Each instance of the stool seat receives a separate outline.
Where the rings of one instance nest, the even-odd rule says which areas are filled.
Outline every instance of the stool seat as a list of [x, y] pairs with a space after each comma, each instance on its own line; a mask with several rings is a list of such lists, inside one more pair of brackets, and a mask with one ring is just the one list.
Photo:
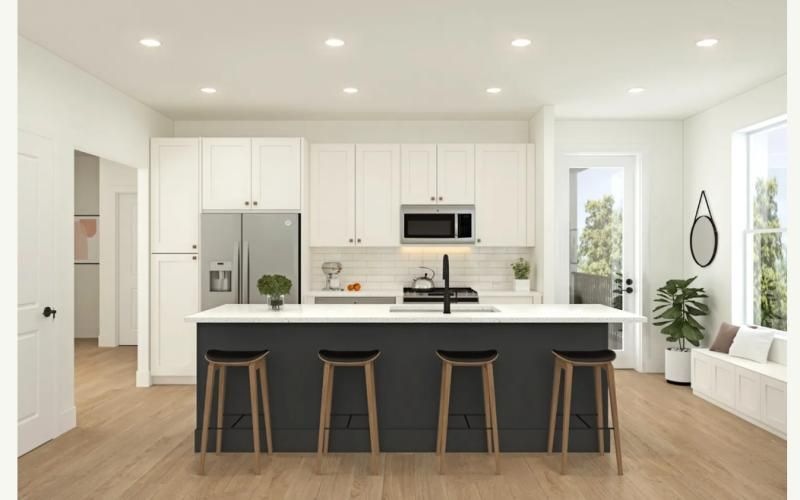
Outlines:
[[208, 362], [219, 363], [236, 363], [247, 364], [255, 362], [269, 354], [270, 350], [250, 351], [236, 351], [214, 350], [210, 350], [206, 352], [205, 358]]
[[370, 362], [375, 360], [380, 354], [380, 350], [354, 351], [346, 351], [320, 350], [318, 354], [319, 358], [324, 362], [332, 363], [361, 364]]
[[552, 350], [553, 354], [561, 358], [566, 361], [574, 363], [606, 363], [614, 361], [616, 357], [616, 353], [612, 350], [607, 349], [605, 350], [570, 351], [566, 350]]
[[444, 350], [437, 350], [436, 353], [439, 358], [452, 363], [465, 364], [483, 364], [490, 363], [496, 360], [498, 356], [498, 352], [494, 350], [462, 351]]

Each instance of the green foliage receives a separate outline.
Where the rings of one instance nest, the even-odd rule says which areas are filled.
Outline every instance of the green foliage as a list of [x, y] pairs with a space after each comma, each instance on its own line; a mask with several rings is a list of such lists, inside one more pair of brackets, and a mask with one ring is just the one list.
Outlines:
[[283, 275], [264, 275], [257, 281], [257, 288], [262, 295], [269, 295], [273, 297], [277, 297], [281, 295], [286, 295], [290, 292], [292, 285], [292, 281]]
[[707, 296], [703, 288], [694, 288], [689, 286], [697, 277], [685, 280], [668, 280], [666, 284], [657, 290], [657, 298], [653, 301], [657, 304], [653, 311], [660, 314], [654, 318], [654, 326], [664, 326], [660, 332], [667, 336], [667, 342], [677, 342], [680, 349], [686, 349], [686, 341], [697, 347], [704, 336], [703, 332], [704, 328], [694, 317], [709, 315], [709, 308], [703, 301]]
[[520, 257], [517, 261], [511, 264], [515, 279], [521, 279], [519, 280], [529, 279], [530, 273], [530, 265], [528, 261]]
[[620, 269], [622, 252], [622, 215], [620, 210], [614, 210], [614, 196], [606, 195], [597, 200], [588, 200], [585, 205], [586, 217], [585, 226], [581, 234], [578, 251], [578, 272], [603, 276], [612, 276], [612, 271]]
[[[754, 235], [753, 289], [754, 293], [754, 322], [760, 325], [785, 331], [787, 327], [787, 270], [785, 250], [781, 233], [765, 233]], [[776, 229], [781, 227], [776, 199], [778, 191], [778, 184], [775, 178], [758, 179], [755, 186], [756, 192], [753, 209], [753, 229]]]

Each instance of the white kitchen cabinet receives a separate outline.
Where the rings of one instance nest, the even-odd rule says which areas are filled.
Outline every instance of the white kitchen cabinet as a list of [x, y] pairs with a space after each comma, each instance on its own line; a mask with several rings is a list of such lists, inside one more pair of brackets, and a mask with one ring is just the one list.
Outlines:
[[195, 377], [196, 355], [196, 325], [185, 321], [186, 316], [199, 311], [199, 277], [197, 256], [188, 254], [152, 254], [151, 259], [151, 322], [150, 326], [151, 344], [151, 374], [157, 377]]
[[202, 210], [245, 210], [251, 207], [251, 138], [202, 138]]
[[395, 144], [360, 144], [356, 146], [355, 179], [355, 234], [357, 246], [395, 246], [399, 245], [400, 170], [400, 146]]
[[440, 204], [459, 205], [470, 205], [475, 203], [475, 144], [438, 144], [437, 149], [437, 197], [436, 202]]
[[310, 212], [310, 241], [312, 246], [351, 246], [355, 244], [355, 144], [312, 144], [311, 149], [311, 158], [309, 178]]
[[151, 142], [151, 152], [150, 171], [151, 251], [155, 253], [194, 253], [198, 252], [199, 226], [200, 138], [153, 138]]
[[401, 148], [401, 204], [427, 204], [436, 203], [437, 199], [437, 146], [433, 144], [403, 144]]
[[282, 210], [301, 211], [301, 190], [302, 138], [253, 138], [252, 143], [252, 159], [250, 208], [254, 210]]
[[509, 247], [526, 245], [526, 148], [526, 144], [477, 144], [475, 148], [475, 181], [476, 243], [481, 246], [502, 246]]

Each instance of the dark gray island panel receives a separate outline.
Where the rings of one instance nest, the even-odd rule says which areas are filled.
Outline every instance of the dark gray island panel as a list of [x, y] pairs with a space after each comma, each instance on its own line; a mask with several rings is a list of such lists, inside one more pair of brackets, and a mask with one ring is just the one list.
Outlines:
[[[435, 446], [441, 367], [435, 349], [467, 350], [496, 349], [500, 353], [494, 369], [501, 450], [507, 452], [545, 452], [553, 372], [552, 349], [590, 350], [607, 348], [608, 323], [419, 323], [218, 323], [202, 322], [197, 324], [197, 403], [195, 449], [199, 449], [207, 364], [202, 356], [210, 349], [245, 350], [268, 349], [269, 391], [275, 452], [310, 452], [316, 450], [323, 366], [317, 357], [318, 349], [356, 350], [381, 349], [382, 355], [376, 362], [376, 382], [381, 451], [392, 452], [434, 452]], [[369, 451], [363, 369], [337, 368], [333, 400], [333, 422], [330, 445], [331, 452]], [[483, 423], [482, 386], [479, 369], [454, 368], [447, 448], [451, 451], [486, 451], [486, 441]], [[247, 369], [228, 369], [222, 451], [253, 451]], [[570, 451], [597, 451], [593, 375], [590, 368], [578, 368], [575, 372], [570, 428]], [[216, 411], [212, 412], [209, 444], [215, 443]], [[560, 442], [560, 431], [556, 434], [556, 450]], [[610, 440], [606, 431], [606, 449]]]

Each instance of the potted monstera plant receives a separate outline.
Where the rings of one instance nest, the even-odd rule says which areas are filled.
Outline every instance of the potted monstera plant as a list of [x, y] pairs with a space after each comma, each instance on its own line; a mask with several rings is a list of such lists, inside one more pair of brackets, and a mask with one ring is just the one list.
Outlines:
[[284, 303], [284, 297], [290, 292], [292, 285], [292, 281], [288, 278], [282, 275], [264, 275], [257, 281], [257, 287], [260, 293], [267, 297], [267, 303], [271, 306], [273, 310], [280, 310]]
[[708, 297], [703, 288], [691, 287], [697, 276], [684, 280], [678, 279], [668, 280], [666, 284], [657, 290], [656, 305], [652, 312], [659, 314], [654, 318], [654, 326], [662, 326], [661, 333], [667, 336], [667, 340], [670, 344], [665, 351], [665, 377], [667, 382], [680, 385], [689, 385], [691, 381], [691, 351], [687, 343], [698, 347], [704, 336], [704, 327], [694, 318], [708, 315], [709, 309], [703, 300]]

